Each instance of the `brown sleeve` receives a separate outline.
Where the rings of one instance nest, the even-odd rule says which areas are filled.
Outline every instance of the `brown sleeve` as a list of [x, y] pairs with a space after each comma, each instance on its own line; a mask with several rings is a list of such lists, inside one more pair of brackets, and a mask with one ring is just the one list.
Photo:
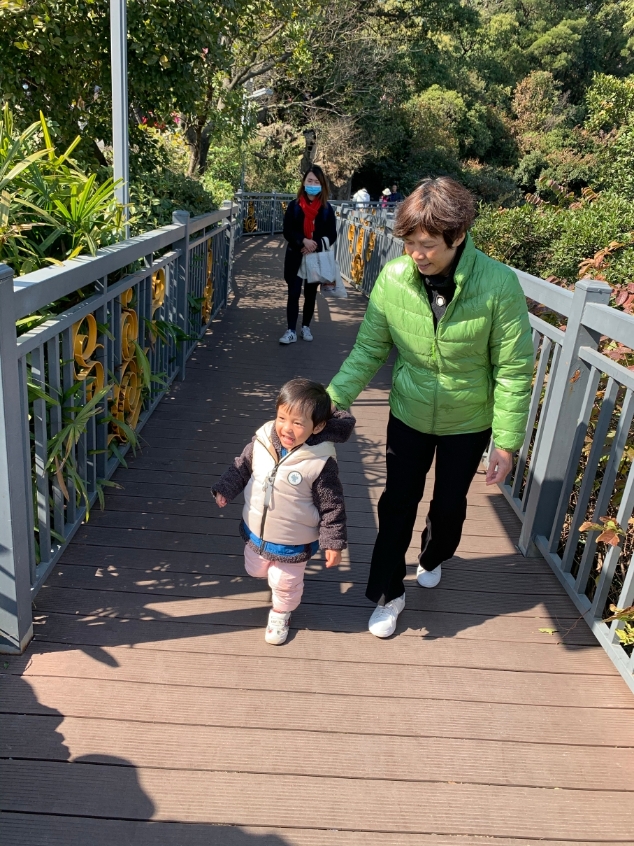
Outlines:
[[253, 446], [255, 439], [255, 435], [252, 440], [244, 449], [240, 456], [235, 459], [233, 463], [213, 486], [212, 491], [212, 495], [220, 494], [229, 502], [236, 498], [244, 489], [250, 480], [252, 472]]
[[320, 549], [342, 550], [347, 548], [347, 526], [343, 488], [339, 478], [337, 461], [331, 457], [326, 463], [321, 473], [313, 485], [313, 501], [320, 515], [319, 534]]

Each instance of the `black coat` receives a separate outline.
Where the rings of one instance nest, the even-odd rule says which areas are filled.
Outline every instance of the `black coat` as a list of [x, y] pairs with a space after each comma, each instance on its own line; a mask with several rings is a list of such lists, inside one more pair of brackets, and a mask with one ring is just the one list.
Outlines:
[[[304, 213], [297, 200], [293, 200], [289, 203], [284, 217], [283, 234], [288, 243], [285, 256], [284, 267], [284, 280], [291, 283], [296, 279], [303, 257], [301, 252], [304, 238]], [[336, 240], [337, 234], [335, 213], [331, 205], [327, 205], [321, 208], [316, 217], [313, 238], [317, 243], [317, 251], [323, 251], [322, 238], [328, 238], [331, 247]]]

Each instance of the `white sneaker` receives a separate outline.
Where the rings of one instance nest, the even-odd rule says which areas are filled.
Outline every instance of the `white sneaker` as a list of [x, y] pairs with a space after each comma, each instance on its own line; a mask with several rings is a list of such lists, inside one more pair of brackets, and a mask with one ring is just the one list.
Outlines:
[[291, 612], [281, 613], [271, 610], [269, 614], [268, 624], [265, 633], [265, 641], [270, 644], [277, 645], [283, 644], [286, 640], [288, 635]]
[[279, 339], [279, 343], [286, 345], [293, 343], [297, 341], [297, 336], [296, 332], [290, 329], [287, 329], [283, 336]]
[[434, 588], [439, 584], [441, 577], [441, 565], [439, 565], [434, 569], [430, 571], [426, 570], [419, 564], [417, 570], [417, 581], [420, 586], [427, 588]]
[[308, 326], [302, 326], [301, 331], [301, 336], [302, 340], [307, 341], [313, 341], [313, 336]]
[[377, 637], [382, 638], [390, 637], [396, 629], [397, 619], [399, 615], [405, 607], [405, 594], [387, 603], [383, 606], [377, 606], [370, 618], [368, 627], [370, 632]]

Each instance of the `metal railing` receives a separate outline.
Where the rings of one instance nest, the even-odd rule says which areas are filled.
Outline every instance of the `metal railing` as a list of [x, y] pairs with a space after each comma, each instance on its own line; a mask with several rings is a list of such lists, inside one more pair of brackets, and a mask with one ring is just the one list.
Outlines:
[[[17, 652], [23, 649], [32, 635], [31, 601], [65, 548], [135, 440], [138, 433], [176, 376], [185, 378], [186, 362], [214, 317], [227, 302], [233, 256], [235, 206], [229, 206], [193, 219], [185, 212], [174, 212], [172, 224], [100, 250], [94, 257], [86, 256], [16, 278], [6, 264], [0, 267], [0, 651]], [[16, 334], [16, 321], [46, 309], [49, 316], [22, 335]]]
[[[634, 350], [634, 317], [609, 307], [611, 288], [603, 282], [583, 279], [571, 291], [514, 269], [529, 302], [543, 306], [553, 323], [530, 313], [535, 365], [528, 423], [524, 443], [516, 456], [511, 474], [500, 487], [522, 523], [519, 550], [526, 556], [544, 556], [579, 611], [632, 690], [634, 686], [634, 651], [621, 640], [625, 624], [619, 620], [606, 621], [612, 605], [622, 609], [634, 604], [634, 567], [631, 563], [632, 535], [619, 534], [617, 545], [597, 545], [599, 530], [579, 531], [585, 521], [599, 524], [601, 517], [610, 517], [625, 531], [634, 510], [634, 446], [631, 426], [634, 415], [634, 373], [598, 350], [613, 341]], [[404, 245], [392, 235], [392, 219], [379, 217], [370, 210], [355, 210], [342, 206], [336, 209], [338, 220], [337, 258], [343, 277], [369, 297], [377, 277], [386, 262], [402, 254]]]
[[[237, 237], [243, 235], [273, 235], [282, 232], [284, 215], [288, 204], [297, 195], [289, 193], [269, 193], [237, 192], [234, 199], [240, 209], [237, 218]], [[383, 226], [393, 218], [395, 203], [382, 204], [373, 202], [363, 204], [354, 203], [350, 200], [331, 200], [330, 203], [339, 214], [347, 215], [355, 213], [362, 218], [372, 219], [374, 225]]]

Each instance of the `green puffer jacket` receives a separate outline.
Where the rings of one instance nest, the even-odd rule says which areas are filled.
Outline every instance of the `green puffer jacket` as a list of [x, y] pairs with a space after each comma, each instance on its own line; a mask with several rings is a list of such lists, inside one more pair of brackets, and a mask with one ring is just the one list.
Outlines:
[[533, 366], [532, 340], [525, 297], [513, 271], [477, 250], [468, 234], [465, 247], [455, 273], [456, 292], [435, 332], [432, 312], [422, 279], [412, 259], [405, 255], [389, 262], [378, 277], [354, 347], [327, 389], [337, 407], [347, 410], [386, 360], [394, 344], [399, 351], [394, 368], [390, 404], [393, 414], [407, 425], [421, 432], [442, 435], [477, 432], [492, 426], [495, 446], [516, 451], [523, 442], [528, 414]]

